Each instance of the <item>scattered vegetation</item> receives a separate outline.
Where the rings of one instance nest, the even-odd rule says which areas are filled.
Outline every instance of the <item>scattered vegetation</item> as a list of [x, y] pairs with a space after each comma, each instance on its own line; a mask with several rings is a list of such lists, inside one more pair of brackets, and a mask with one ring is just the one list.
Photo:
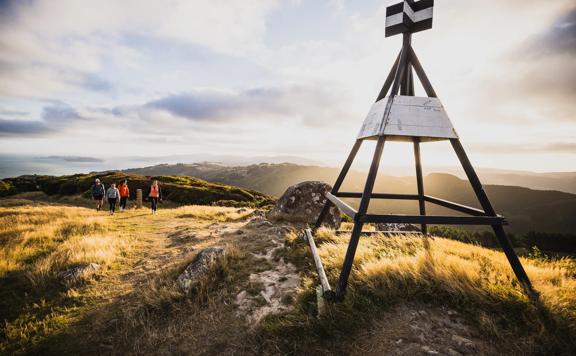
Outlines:
[[28, 206], [0, 207], [0, 309], [4, 325], [0, 330], [0, 353], [11, 353], [34, 346], [44, 337], [64, 329], [72, 322], [77, 311], [86, 305], [83, 296], [78, 293], [79, 286], [69, 288], [59, 275], [73, 267], [96, 263], [102, 268], [97, 273], [104, 273], [108, 270], [117, 268], [122, 259], [132, 250], [133, 241], [129, 238], [119, 238], [118, 233], [111, 233], [112, 226], [102, 217], [95, 216], [91, 210], [61, 206]]
[[20, 193], [41, 191], [50, 196], [71, 196], [80, 194], [86, 198], [90, 198], [90, 189], [97, 177], [108, 187], [112, 183], [118, 183], [127, 179], [130, 183], [131, 193], [131, 199], [136, 199], [136, 189], [142, 189], [145, 195], [149, 188], [152, 178], [158, 179], [162, 185], [162, 190], [164, 199], [180, 204], [188, 204], [257, 207], [271, 204], [274, 200], [269, 196], [252, 190], [240, 188], [224, 184], [212, 183], [194, 177], [174, 176], [159, 176], [151, 177], [114, 172], [106, 173], [79, 174], [67, 176], [49, 176], [31, 175], [5, 179], [0, 182], [0, 198]]
[[[502, 252], [477, 245], [454, 240], [468, 235], [429, 239], [427, 248], [421, 236], [377, 236], [362, 238], [358, 249], [346, 299], [341, 304], [327, 304], [325, 314], [317, 317], [316, 274], [308, 247], [296, 234], [290, 234], [284, 248], [277, 251], [274, 256], [294, 263], [302, 273], [303, 282], [298, 292], [284, 302], [295, 306], [291, 312], [266, 318], [256, 329], [248, 329], [234, 302], [240, 289], [257, 296], [267, 287], [261, 283], [250, 283], [250, 275], [271, 267], [254, 254], [265, 252], [270, 241], [263, 235], [239, 234], [227, 226], [237, 226], [252, 213], [252, 209], [209, 206], [186, 206], [163, 210], [152, 219], [140, 210], [131, 210], [115, 216], [96, 214], [93, 210], [43, 203], [31, 203], [19, 195], [19, 199], [0, 200], [0, 308], [3, 324], [0, 328], [0, 354], [44, 353], [61, 354], [128, 352], [144, 354], [153, 352], [216, 354], [228, 352], [274, 354], [348, 353], [347, 347], [358, 333], [367, 329], [395, 306], [410, 303], [438, 306], [447, 305], [461, 312], [504, 354], [572, 354], [576, 347], [576, 262], [573, 258], [549, 258], [537, 248], [527, 249], [522, 261], [540, 297], [538, 304], [532, 302], [523, 294]], [[216, 243], [226, 247], [227, 254], [215, 261], [206, 277], [195, 284], [190, 293], [184, 293], [174, 281], [199, 250]], [[319, 230], [317, 242], [329, 279], [337, 281], [349, 236], [336, 236], [333, 230]], [[103, 267], [90, 278], [73, 287], [62, 282], [60, 272], [89, 263], [97, 263]], [[225, 232], [209, 237], [217, 229]], [[149, 265], [151, 257], [158, 259]]]
[[[524, 234], [509, 234], [510, 239], [515, 247], [530, 249], [535, 247], [542, 251], [553, 253], [576, 254], [576, 235], [572, 234], [545, 233], [541, 232], [529, 232]], [[498, 247], [500, 246], [496, 237], [491, 231], [476, 232], [444, 226], [434, 226], [430, 228], [430, 233], [434, 235], [468, 243], [477, 244], [486, 247]]]
[[190, 219], [204, 220], [216, 222], [222, 222], [239, 220], [248, 217], [252, 212], [252, 210], [244, 209], [238, 209], [227, 207], [203, 206], [196, 205], [192, 206], [185, 206], [174, 210], [177, 218]]
[[[393, 305], [412, 301], [416, 302], [451, 306], [466, 314], [487, 337], [499, 345], [499, 349], [508, 354], [572, 354], [576, 347], [576, 261], [566, 258], [555, 260], [544, 259], [537, 255], [521, 259], [535, 287], [540, 293], [540, 303], [533, 303], [523, 294], [503, 253], [478, 246], [437, 237], [429, 242], [429, 248], [425, 248], [421, 236], [383, 236], [361, 239], [357, 252], [345, 301], [340, 304], [328, 304], [326, 316], [316, 319], [315, 271], [305, 243], [294, 235], [288, 243], [289, 258], [309, 273], [303, 291], [297, 298], [298, 307], [293, 313], [268, 318], [262, 326], [259, 334], [263, 352], [279, 349], [286, 353], [304, 353], [320, 346], [329, 350], [336, 343], [341, 352], [346, 352], [346, 340], [351, 341], [354, 334], [364, 329]], [[349, 236], [336, 236], [333, 231], [323, 230], [318, 233], [319, 250], [330, 281], [337, 281]]]

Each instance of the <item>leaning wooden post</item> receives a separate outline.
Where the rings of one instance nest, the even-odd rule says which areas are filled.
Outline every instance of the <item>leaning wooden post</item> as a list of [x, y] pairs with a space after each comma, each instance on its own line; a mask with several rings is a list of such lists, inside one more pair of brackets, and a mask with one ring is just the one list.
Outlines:
[[142, 189], [137, 189], [136, 194], [136, 204], [138, 209], [139, 209], [143, 207], [143, 194]]

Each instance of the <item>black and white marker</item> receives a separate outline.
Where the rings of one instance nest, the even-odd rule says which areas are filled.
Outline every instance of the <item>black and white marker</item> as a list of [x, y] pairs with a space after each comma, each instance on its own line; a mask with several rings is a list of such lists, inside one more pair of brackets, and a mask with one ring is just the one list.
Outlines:
[[401, 2], [387, 7], [386, 12], [386, 21], [385, 36], [388, 37], [402, 33], [414, 33], [432, 28], [432, 21], [434, 0], [422, 0], [418, 1], [410, 0], [405, 0]]

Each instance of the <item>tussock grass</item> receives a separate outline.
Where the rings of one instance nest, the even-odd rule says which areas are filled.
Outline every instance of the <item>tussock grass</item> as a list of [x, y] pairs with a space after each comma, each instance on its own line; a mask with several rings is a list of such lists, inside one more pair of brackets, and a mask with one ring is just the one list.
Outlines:
[[44, 286], [48, 283], [60, 272], [72, 266], [88, 263], [97, 263], [104, 266], [110, 266], [121, 256], [126, 254], [130, 249], [130, 239], [120, 239], [112, 234], [107, 234], [110, 224], [101, 216], [95, 216], [91, 210], [80, 208], [45, 206], [25, 206], [23, 207], [0, 208], [0, 237], [4, 243], [0, 247], [0, 278], [12, 272], [24, 272], [34, 287]]
[[240, 220], [249, 216], [253, 211], [253, 209], [245, 208], [222, 207], [212, 206], [190, 205], [191, 206], [186, 206], [175, 209], [173, 211], [177, 218], [203, 220], [215, 222], [227, 222]]
[[[316, 313], [315, 294], [316, 277], [311, 257], [303, 263], [302, 255], [308, 252], [305, 243], [293, 235], [288, 243], [293, 257], [292, 261], [308, 271], [303, 290], [297, 298], [297, 311], [284, 316], [268, 318], [262, 326], [260, 336], [264, 352], [279, 348], [284, 352], [295, 353], [306, 351], [306, 345], [316, 344], [322, 339], [327, 345], [359, 331], [393, 305], [409, 301], [452, 306], [465, 313], [480, 330], [497, 343], [501, 343], [507, 352], [513, 354], [571, 354], [576, 348], [576, 265], [572, 259], [553, 260], [521, 258], [535, 288], [541, 294], [539, 303], [532, 303], [523, 293], [503, 253], [473, 245], [441, 238], [428, 239], [427, 249], [421, 236], [377, 236], [362, 238], [357, 250], [346, 298], [342, 304], [328, 304], [327, 315], [320, 319], [310, 317]], [[319, 251], [330, 281], [337, 281], [350, 236], [337, 236], [331, 230], [321, 230], [316, 234]]]
[[[225, 245], [225, 254], [213, 260], [208, 271], [193, 284], [189, 292], [183, 291], [175, 280], [193, 260], [194, 255], [156, 275], [134, 291], [126, 300], [124, 304], [118, 311], [118, 324], [114, 333], [114, 345], [129, 352], [152, 354], [163, 348], [168, 340], [174, 340], [185, 336], [195, 340], [195, 345], [225, 343], [227, 336], [216, 333], [205, 335], [208, 330], [224, 330], [223, 325], [239, 323], [233, 314], [231, 297], [233, 289], [238, 279], [246, 278], [241, 269], [248, 256], [233, 245]], [[196, 340], [199, 335], [204, 335], [205, 341]], [[236, 337], [241, 334], [240, 330], [237, 335], [228, 337]]]
[[85, 303], [78, 291], [65, 285], [59, 277], [60, 273], [72, 267], [96, 262], [102, 267], [100, 273], [106, 273], [107, 269], [114, 268], [121, 258], [132, 250], [133, 240], [129, 238], [120, 238], [118, 233], [113, 232], [113, 227], [108, 219], [102, 215], [96, 216], [93, 211], [83, 208], [61, 206], [8, 204], [0, 209], [0, 308], [3, 324], [0, 330], [0, 353], [11, 353], [24, 350], [38, 343], [43, 337], [54, 333], [70, 324], [74, 318], [74, 313]]

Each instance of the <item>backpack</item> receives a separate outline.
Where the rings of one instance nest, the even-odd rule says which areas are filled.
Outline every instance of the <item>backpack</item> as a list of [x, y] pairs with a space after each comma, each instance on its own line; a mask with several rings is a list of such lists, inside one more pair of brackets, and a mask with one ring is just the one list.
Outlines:
[[100, 185], [94, 184], [92, 188], [92, 195], [95, 196], [103, 196], [105, 192], [104, 186], [105, 185], [101, 184]]

